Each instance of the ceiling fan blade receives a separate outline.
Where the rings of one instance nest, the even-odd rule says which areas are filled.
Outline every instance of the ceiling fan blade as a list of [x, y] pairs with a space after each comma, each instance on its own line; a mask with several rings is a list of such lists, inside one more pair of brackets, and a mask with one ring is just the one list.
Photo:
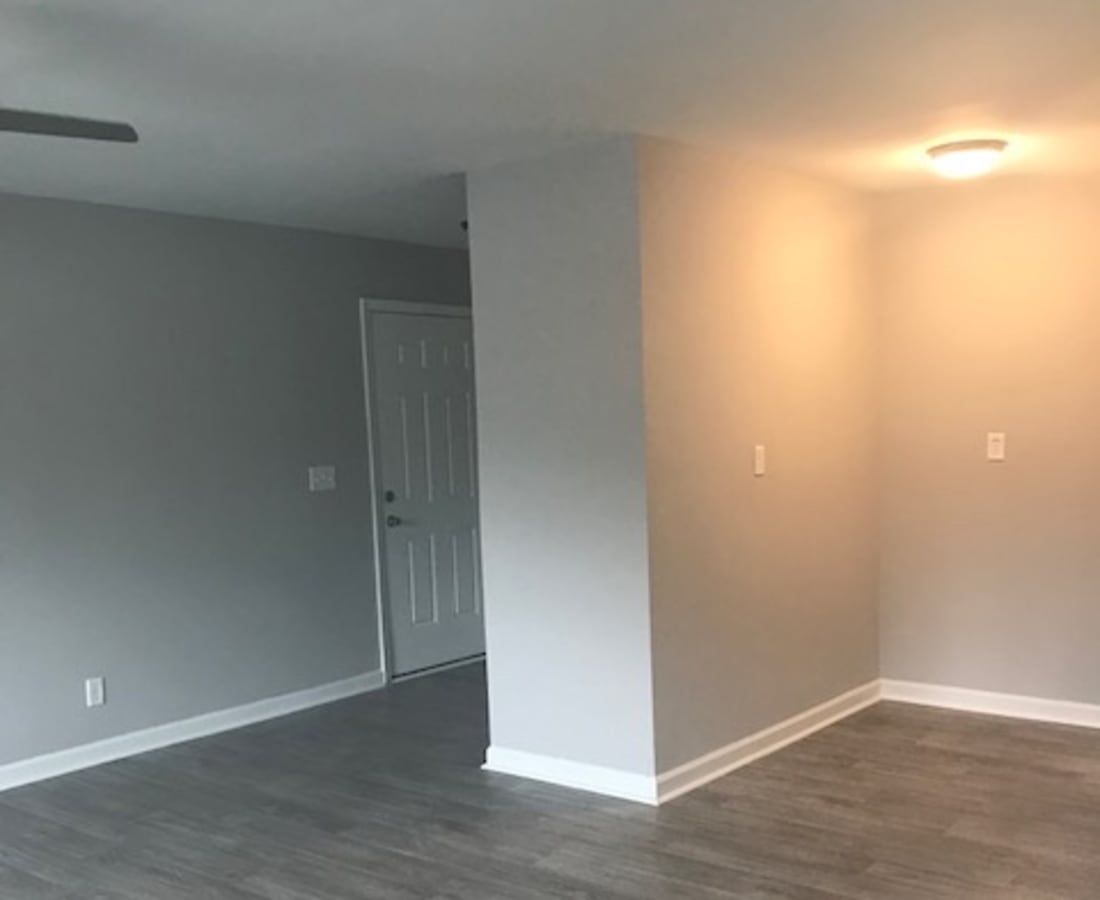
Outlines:
[[0, 108], [0, 131], [114, 142], [133, 143], [138, 142], [138, 134], [131, 124], [22, 110]]

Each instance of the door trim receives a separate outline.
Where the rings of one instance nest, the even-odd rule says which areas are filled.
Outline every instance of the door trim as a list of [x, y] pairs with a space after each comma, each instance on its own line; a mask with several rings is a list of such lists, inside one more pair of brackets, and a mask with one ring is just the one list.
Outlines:
[[370, 516], [372, 525], [373, 579], [376, 604], [379, 653], [379, 666], [384, 683], [388, 684], [394, 679], [392, 660], [386, 563], [383, 545], [384, 536], [383, 507], [379, 497], [381, 449], [375, 419], [374, 381], [370, 348], [373, 340], [372, 315], [379, 313], [437, 316], [456, 318], [471, 318], [471, 308], [444, 304], [371, 298], [360, 298], [359, 305], [361, 357], [362, 362], [370, 501]]
[[362, 299], [361, 303], [369, 313], [389, 313], [439, 316], [457, 318], [470, 318], [472, 313], [470, 307], [466, 307], [435, 303], [410, 301], [377, 299]]

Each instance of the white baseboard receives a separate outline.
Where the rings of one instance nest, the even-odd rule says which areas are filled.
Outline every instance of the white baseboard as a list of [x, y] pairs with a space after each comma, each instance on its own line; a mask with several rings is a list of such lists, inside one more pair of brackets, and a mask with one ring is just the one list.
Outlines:
[[887, 679], [881, 679], [882, 699], [999, 716], [1100, 729], [1100, 705], [978, 690], [956, 687]]
[[489, 748], [484, 769], [489, 771], [542, 781], [612, 797], [653, 805], [658, 805], [686, 793], [801, 739], [877, 702], [879, 698], [879, 682], [873, 681], [766, 729], [656, 776], [651, 776], [498, 747]]
[[657, 803], [655, 776], [635, 773], [495, 746], [490, 746], [486, 755], [485, 770], [554, 784], [616, 798], [654, 805]]
[[847, 692], [779, 723], [661, 774], [657, 778], [657, 802], [662, 803], [676, 798], [802, 739], [876, 703], [880, 699], [879, 684], [876, 680]]
[[109, 738], [45, 755], [18, 761], [0, 766], [0, 792], [176, 744], [255, 724], [378, 689], [385, 685], [385, 676], [380, 670], [324, 685]]

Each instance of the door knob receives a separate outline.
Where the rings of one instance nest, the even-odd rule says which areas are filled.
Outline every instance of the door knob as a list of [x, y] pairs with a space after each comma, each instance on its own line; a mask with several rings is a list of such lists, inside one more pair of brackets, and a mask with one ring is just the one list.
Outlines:
[[402, 524], [402, 518], [392, 514], [387, 516], [386, 521], [387, 526], [392, 527], [398, 526]]

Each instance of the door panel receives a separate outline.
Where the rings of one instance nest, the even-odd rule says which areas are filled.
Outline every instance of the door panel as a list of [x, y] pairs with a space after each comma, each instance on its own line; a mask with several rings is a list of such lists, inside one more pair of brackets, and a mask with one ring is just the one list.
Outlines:
[[403, 674], [484, 652], [477, 511], [476, 432], [471, 321], [467, 318], [377, 312], [372, 317], [372, 365], [383, 516], [391, 659], [395, 674]]

